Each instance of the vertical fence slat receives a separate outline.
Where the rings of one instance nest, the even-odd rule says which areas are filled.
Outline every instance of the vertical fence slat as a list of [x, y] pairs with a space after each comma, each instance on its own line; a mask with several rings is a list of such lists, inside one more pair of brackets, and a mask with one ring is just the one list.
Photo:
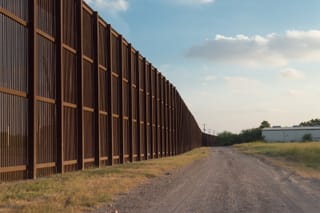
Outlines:
[[124, 120], [123, 114], [124, 116], [123, 110], [124, 112], [123, 105], [123, 96], [124, 91], [123, 84], [123, 74], [124, 70], [123, 69], [124, 65], [122, 64], [126, 63], [123, 61], [123, 45], [122, 45], [124, 41], [122, 35], [120, 35], [119, 38], [119, 49], [120, 47], [119, 55], [120, 67], [118, 80], [120, 83], [120, 94], [119, 92], [120, 97], [118, 97], [120, 101], [118, 112], [119, 112], [119, 117], [120, 127], [118, 131], [119, 131], [120, 137], [119, 145], [120, 151], [120, 163], [124, 163], [124, 133], [123, 126], [124, 128], [123, 122], [124, 124], [123, 118]]
[[133, 149], [134, 143], [133, 145], [132, 128], [132, 124], [133, 120], [132, 115], [132, 78], [131, 56], [132, 52], [132, 46], [129, 42], [128, 47], [128, 55], [127, 55], [129, 62], [128, 60], [129, 78], [128, 86], [129, 88], [129, 92], [128, 97], [129, 101], [128, 103], [130, 107], [129, 108], [129, 116], [128, 114], [129, 120], [128, 118], [129, 124], [129, 128], [128, 133], [129, 131], [128, 138], [130, 145], [130, 149], [129, 158], [132, 163], [134, 160], [133, 153]]
[[174, 124], [175, 128], [175, 132], [174, 136], [175, 144], [175, 154], [178, 155], [178, 129], [177, 124], [178, 116], [178, 112], [177, 97], [177, 91], [175, 87], [174, 89], [174, 94], [175, 110], [175, 116], [174, 114], [175, 120]]
[[[11, 8], [0, 8], [0, 20], [3, 24], [1, 37], [6, 36], [6, 32], [14, 24], [26, 29], [27, 46], [23, 47], [23, 43], [8, 40], [8, 46], [24, 48], [28, 53], [24, 56], [22, 52], [15, 55], [24, 59], [17, 59], [21, 63], [25, 60], [27, 65], [26, 75], [21, 74], [18, 66], [13, 63], [11, 51], [8, 57], [1, 58], [2, 69], [11, 71], [0, 75], [0, 99], [8, 102], [13, 110], [3, 109], [0, 112], [6, 116], [0, 124], [0, 180], [24, 178], [34, 178], [58, 172], [62, 173], [87, 168], [94, 165], [99, 167], [102, 162], [106, 162], [110, 165], [117, 162], [122, 163], [130, 161], [161, 157], [179, 154], [199, 146], [214, 143], [214, 137], [202, 133], [189, 109], [174, 86], [119, 34], [112, 29], [111, 25], [106, 23], [81, 0], [49, 0], [25, 0], [24, 4], [29, 6], [18, 10]], [[18, 137], [14, 131], [21, 131], [20, 142], [26, 141], [25, 147], [9, 149], [4, 144], [12, 144], [13, 139]], [[4, 57], [11, 48], [5, 48], [0, 53]], [[43, 78], [48, 78], [48, 87], [41, 84]], [[17, 125], [19, 116], [26, 127]], [[17, 171], [7, 172], [13, 166], [18, 166]], [[18, 106], [24, 98], [27, 106]], [[20, 171], [22, 164], [26, 164], [26, 171]], [[41, 61], [39, 57], [48, 57], [47, 61]], [[28, 116], [23, 116], [24, 109]]]
[[63, 81], [64, 83], [63, 74], [63, 57], [62, 38], [63, 34], [62, 23], [63, 25], [62, 14], [63, 9], [62, 7], [63, 3], [62, 1], [64, 0], [57, 0], [56, 3], [56, 21], [57, 25], [56, 27], [57, 31], [56, 32], [56, 41], [57, 63], [56, 69], [57, 77], [57, 88], [56, 86], [57, 92], [57, 172], [63, 174], [64, 172], [63, 162], [64, 160], [63, 156], [64, 156], [63, 126], [63, 99], [64, 95], [63, 90], [64, 92], [63, 86], [64, 88]]
[[165, 83], [165, 121], [167, 122], [165, 122], [166, 142], [166, 156], [170, 156], [170, 151], [169, 147], [170, 149], [169, 142], [169, 130], [168, 126], [169, 122], [169, 106], [168, 99], [169, 101], [168, 85], [168, 81], [166, 78]]
[[93, 28], [94, 32], [93, 31], [94, 51], [94, 70], [93, 68], [94, 76], [94, 84], [95, 104], [95, 113], [94, 111], [95, 119], [95, 128], [94, 132], [95, 136], [95, 141], [93, 142], [95, 147], [95, 165], [99, 167], [101, 162], [100, 159], [100, 134], [101, 130], [100, 126], [99, 117], [100, 96], [99, 87], [100, 89], [99, 68], [99, 36], [98, 38], [99, 32], [99, 17], [97, 12], [94, 12], [94, 24]]
[[171, 84], [169, 81], [169, 89], [168, 87], [169, 91], [169, 138], [170, 156], [174, 155], [173, 154], [172, 145], [172, 99], [171, 101], [172, 97], [171, 88]]
[[158, 96], [158, 72], [156, 68], [155, 71], [155, 88], [155, 92], [154, 90], [155, 96], [155, 127], [156, 133], [155, 131], [156, 145], [156, 158], [159, 158], [159, 127], [159, 122], [158, 113], [159, 109], [158, 104], [159, 97]]
[[36, 178], [36, 124], [37, 120], [36, 115], [37, 115], [36, 102], [36, 93], [37, 85], [36, 87], [37, 69], [36, 52], [37, 48], [36, 37], [37, 36], [36, 29], [36, 24], [37, 20], [36, 13], [36, 4], [37, 4], [36, 0], [29, 0], [29, 58], [29, 71], [28, 92], [29, 96], [28, 107], [28, 116], [29, 114], [28, 123], [29, 132], [28, 151], [28, 157], [29, 161], [28, 170], [28, 174], [29, 178]]
[[78, 84], [78, 118], [80, 129], [79, 127], [78, 138], [79, 142], [78, 149], [78, 169], [82, 170], [85, 168], [84, 161], [84, 145], [85, 141], [84, 134], [84, 114], [83, 109], [84, 103], [83, 92], [84, 94], [83, 85], [83, 1], [81, 0], [77, 0], [76, 8], [76, 16], [78, 20], [76, 29], [77, 29], [77, 62]]
[[172, 151], [172, 155], [175, 155], [174, 142], [174, 93], [173, 95], [174, 88], [172, 84], [171, 85], [171, 135]]
[[147, 160], [148, 158], [148, 149], [147, 132], [147, 88], [146, 90], [147, 84], [146, 86], [147, 80], [147, 64], [146, 59], [147, 58], [143, 57], [143, 75], [143, 90], [144, 88], [143, 95], [143, 104], [144, 122], [144, 126], [143, 124], [144, 132], [144, 136], [143, 134], [144, 140], [144, 159]]
[[112, 69], [111, 71], [112, 65], [112, 39], [112, 28], [110, 24], [108, 24], [107, 27], [107, 36], [108, 34], [107, 40], [108, 38], [107, 44], [109, 49], [108, 52], [108, 60], [106, 61], [110, 62], [107, 64], [108, 78], [108, 103], [109, 114], [108, 119], [108, 123], [109, 123], [108, 127], [109, 137], [108, 136], [109, 142], [109, 155], [108, 157], [109, 161], [109, 165], [113, 165], [113, 119], [112, 115], [113, 111], [112, 103], [111, 103], [114, 99], [113, 100], [112, 83]]
[[139, 74], [140, 76], [139, 61], [139, 55], [140, 55], [139, 51], [136, 51], [136, 84], [137, 96], [136, 100], [137, 106], [137, 139], [138, 143], [137, 141], [138, 148], [137, 146], [138, 154], [138, 160], [141, 161], [141, 147], [140, 149], [141, 143], [140, 144], [141, 139], [140, 130], [141, 127], [140, 122], [140, 111], [139, 107], [140, 103], [140, 79]]
[[153, 73], [152, 69], [152, 65], [150, 62], [149, 67], [149, 71], [148, 69], [149, 75], [149, 80], [148, 78], [149, 84], [149, 120], [150, 136], [149, 135], [150, 139], [151, 151], [150, 156], [152, 160], [154, 158], [154, 154], [153, 139], [153, 112], [152, 108], [153, 104], [153, 84], [152, 79]]

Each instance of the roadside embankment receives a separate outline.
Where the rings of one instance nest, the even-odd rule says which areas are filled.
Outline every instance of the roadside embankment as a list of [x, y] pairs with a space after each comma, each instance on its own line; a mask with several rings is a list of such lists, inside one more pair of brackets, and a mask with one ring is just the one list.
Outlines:
[[34, 180], [30, 180], [17, 182], [5, 183], [0, 184], [0, 212], [70, 212], [89, 211], [106, 204], [110, 202], [120, 194], [124, 194], [139, 185], [144, 184], [147, 180], [164, 174], [178, 168], [183, 167], [197, 160], [207, 157], [210, 152], [210, 148], [198, 148], [184, 154], [172, 157], [137, 162], [101, 168], [69, 173], [62, 175], [56, 175], [51, 177]]
[[234, 147], [244, 153], [252, 155], [271, 161], [276, 164], [287, 168], [292, 170], [298, 174], [307, 177], [320, 178], [320, 142], [296, 143], [274, 143], [256, 142], [253, 143], [246, 143], [242, 144], [234, 145]]

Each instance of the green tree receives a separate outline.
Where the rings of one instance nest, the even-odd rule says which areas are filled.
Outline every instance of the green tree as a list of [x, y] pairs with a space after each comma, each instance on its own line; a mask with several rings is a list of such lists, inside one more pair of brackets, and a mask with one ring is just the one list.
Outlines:
[[259, 128], [261, 129], [266, 128], [272, 127], [271, 126], [269, 122], [264, 120], [265, 121], [262, 121]]
[[239, 133], [239, 137], [241, 141], [241, 143], [252, 142], [262, 140], [262, 133], [261, 128], [254, 128], [250, 129], [242, 130], [240, 134]]
[[320, 119], [316, 118], [317, 119], [312, 119], [308, 121], [304, 122], [302, 122], [298, 125], [302, 127], [307, 126], [320, 126]]
[[225, 131], [223, 132], [218, 134], [216, 140], [216, 145], [219, 146], [229, 146], [234, 144], [239, 143], [241, 142], [238, 135], [227, 131]]
[[246, 129], [241, 131], [241, 133], [237, 134], [235, 134], [231, 132], [225, 131], [217, 135], [215, 145], [218, 146], [229, 146], [235, 144], [251, 142], [262, 140], [263, 140], [262, 133], [262, 128], [269, 127], [270, 127], [270, 123], [267, 121], [263, 121], [258, 128]]

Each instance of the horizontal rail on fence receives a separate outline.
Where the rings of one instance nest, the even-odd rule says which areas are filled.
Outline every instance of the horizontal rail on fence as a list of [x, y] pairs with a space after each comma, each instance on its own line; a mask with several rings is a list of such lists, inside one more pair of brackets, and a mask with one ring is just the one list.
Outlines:
[[0, 181], [10, 181], [29, 178], [34, 178], [89, 168], [177, 155], [202, 145], [204, 138], [192, 114], [172, 83], [168, 80], [118, 32], [82, 0], [67, 1], [63, 0], [27, 0], [23, 1], [8, 1], [0, 7], [0, 39], [3, 45], [0, 50], [0, 59], [2, 63], [0, 74]]
[[0, 167], [0, 173], [6, 173], [20, 171], [24, 171], [28, 168], [24, 165], [22, 165], [20, 166], [3, 167]]
[[26, 23], [28, 22], [24, 20], [15, 15], [9, 11], [1, 7], [0, 8], [0, 14], [2, 14], [6, 16], [16, 22], [20, 24], [21, 25], [26, 27], [28, 23]]

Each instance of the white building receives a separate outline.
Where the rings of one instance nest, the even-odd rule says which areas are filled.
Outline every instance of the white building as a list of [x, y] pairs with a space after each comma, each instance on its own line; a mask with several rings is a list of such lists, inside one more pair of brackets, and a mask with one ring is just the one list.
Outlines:
[[311, 134], [313, 142], [314, 141], [320, 141], [320, 127], [288, 127], [280, 128], [282, 127], [277, 127], [275, 128], [266, 128], [262, 129], [262, 135], [267, 142], [289, 142], [302, 141], [303, 136], [306, 134]]

